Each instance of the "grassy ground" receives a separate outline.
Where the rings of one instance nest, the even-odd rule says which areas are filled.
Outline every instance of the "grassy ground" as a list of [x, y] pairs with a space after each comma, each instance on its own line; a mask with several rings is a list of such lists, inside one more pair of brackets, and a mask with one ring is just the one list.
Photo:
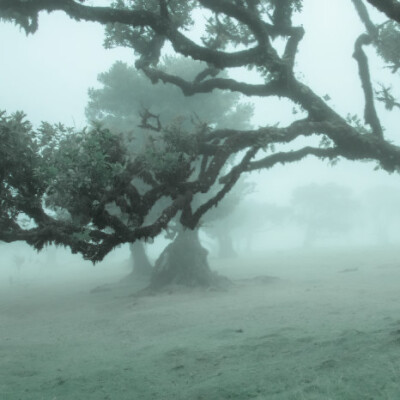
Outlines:
[[180, 290], [149, 297], [132, 296], [133, 288], [123, 287], [90, 293], [90, 289], [108, 281], [117, 280], [127, 271], [125, 266], [88, 272], [86, 267], [68, 265], [71, 274], [66, 274], [67, 266], [62, 265], [46, 275], [39, 266], [34, 279], [2, 279], [0, 301], [0, 399], [5, 400], [118, 400], [147, 399], [218, 400], [231, 399], [306, 400], [400, 399], [400, 256], [392, 249], [359, 249], [349, 250], [339, 249], [281, 252], [223, 261], [211, 260], [213, 268], [232, 279], [234, 285], [227, 291]]

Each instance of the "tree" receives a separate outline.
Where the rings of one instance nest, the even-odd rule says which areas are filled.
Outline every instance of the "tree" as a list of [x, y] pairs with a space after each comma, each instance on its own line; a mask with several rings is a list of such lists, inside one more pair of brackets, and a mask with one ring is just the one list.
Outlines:
[[279, 231], [285, 226], [290, 214], [290, 208], [284, 205], [277, 204], [261, 199], [246, 199], [235, 208], [230, 216], [227, 224], [230, 229], [230, 233], [239, 245], [242, 252], [244, 251], [248, 256], [252, 252], [262, 243], [262, 250], [269, 249], [272, 243], [276, 243], [279, 236]]
[[389, 18], [394, 20], [400, 23], [400, 4], [395, 0], [381, 0], [383, 1], [375, 0], [367, 0], [368, 2], [381, 11], [385, 13], [388, 17]]
[[[233, 244], [233, 234], [236, 227], [240, 230], [244, 227], [243, 218], [238, 218], [237, 213], [238, 209], [245, 201], [245, 197], [251, 193], [254, 188], [254, 184], [246, 180], [243, 176], [236, 184], [232, 190], [226, 195], [219, 206], [208, 211], [204, 216], [202, 220], [202, 229], [209, 235], [215, 238], [218, 244], [218, 256], [221, 258], [231, 258], [236, 256], [237, 254]], [[248, 215], [244, 218], [247, 219]]]
[[[149, 146], [159, 139], [157, 132], [151, 134], [142, 126], [143, 118], [147, 115], [153, 115], [157, 122], [157, 126], [175, 124], [178, 119], [181, 127], [188, 129], [193, 126], [193, 119], [220, 128], [249, 128], [252, 114], [252, 104], [240, 103], [240, 95], [236, 93], [218, 92], [213, 95], [207, 94], [186, 98], [177, 87], [160, 83], [153, 85], [144, 74], [132, 67], [117, 61], [108, 71], [99, 75], [98, 79], [102, 86], [97, 89], [89, 88], [89, 101], [86, 111], [88, 119], [99, 123], [113, 131], [123, 132], [126, 137], [128, 148], [131, 153], [136, 155], [144, 153]], [[170, 277], [171, 281], [188, 281], [186, 276], [180, 277], [182, 269], [175, 260], [177, 254], [181, 254], [184, 259], [188, 246], [192, 247], [191, 258], [191, 265], [194, 270], [197, 264], [200, 270], [204, 269], [204, 265], [207, 261], [206, 252], [201, 246], [197, 235], [191, 234], [178, 227], [175, 235], [176, 243], [168, 247], [157, 264], [158, 270], [163, 269], [164, 281], [166, 275]], [[207, 66], [200, 62], [194, 63], [184, 59], [167, 57], [163, 59], [160, 67], [182, 77], [200, 73]], [[146, 255], [144, 245], [140, 240], [130, 246], [134, 268], [132, 276], [137, 277], [151, 274], [151, 265]], [[225, 214], [232, 210], [232, 203], [224, 199], [218, 210]], [[165, 254], [172, 251], [172, 257]], [[179, 250], [182, 243], [186, 247]], [[172, 270], [166, 274], [166, 269]], [[239, 201], [237, 197], [235, 204]]]
[[349, 188], [335, 184], [329, 183], [325, 184], [312, 184], [298, 187], [292, 192], [291, 206], [294, 220], [305, 228], [304, 246], [312, 246], [321, 242], [327, 234], [343, 234], [351, 230], [357, 223], [357, 212], [359, 208], [357, 202], [354, 198]]
[[[142, 125], [142, 119], [146, 111], [158, 116], [163, 125], [170, 125], [179, 118], [185, 129], [190, 129], [193, 125], [193, 119], [221, 128], [235, 128], [246, 129], [250, 128], [250, 120], [252, 116], [253, 108], [251, 104], [242, 102], [238, 93], [225, 92], [219, 91], [211, 95], [206, 93], [191, 97], [185, 97], [179, 89], [171, 85], [165, 85], [160, 82], [154, 84], [139, 70], [117, 60], [109, 70], [100, 74], [98, 80], [101, 86], [95, 89], [89, 88], [89, 102], [86, 110], [86, 114], [89, 121], [101, 121], [103, 125], [110, 129], [123, 132], [134, 140], [135, 147], [143, 147], [148, 132]], [[192, 61], [183, 58], [169, 57], [164, 57], [160, 64], [161, 69], [183, 77], [188, 77], [192, 74], [198, 74], [207, 67], [205, 63]]]
[[[66, 163], [54, 173], [43, 167], [44, 152], [29, 137], [41, 134], [14, 117], [3, 116], [0, 125], [4, 139], [1, 146], [23, 146], [18, 150], [26, 159], [23, 164], [32, 180], [13, 172], [14, 164], [10, 161], [2, 172], [2, 203], [0, 241], [24, 240], [39, 249], [49, 242], [67, 245], [94, 262], [100, 260], [117, 245], [156, 236], [168, 226], [168, 222], [178, 214], [182, 225], [188, 229], [195, 229], [204, 214], [219, 203], [244, 173], [271, 167], [276, 164], [298, 161], [309, 155], [333, 161], [341, 157], [353, 161], [374, 160], [378, 167], [390, 172], [398, 172], [400, 165], [400, 147], [386, 139], [375, 102], [380, 99], [388, 109], [395, 110], [397, 102], [388, 84], [374, 89], [365, 48], [372, 45], [396, 73], [400, 55], [392, 49], [399, 31], [396, 12], [397, 2], [385, 1], [387, 14], [392, 20], [382, 25], [373, 24], [363, 0], [353, 0], [357, 13], [367, 30], [354, 42], [354, 55], [364, 96], [364, 122], [358, 117], [346, 118], [333, 109], [326, 98], [318, 95], [302, 81], [296, 68], [296, 56], [305, 31], [304, 27], [294, 25], [294, 14], [303, 12], [301, 0], [169, 0], [154, 0], [116, 1], [112, 7], [95, 7], [71, 0], [0, 0], [0, 12], [3, 19], [19, 24], [30, 34], [38, 30], [38, 14], [42, 11], [62, 11], [78, 21], [95, 21], [107, 26], [106, 45], [130, 45], [138, 58], [134, 66], [155, 83], [159, 81], [176, 86], [188, 97], [220, 90], [267, 98], [284, 98], [292, 102], [299, 118], [285, 126], [262, 126], [256, 129], [220, 129], [211, 125], [197, 124], [189, 136], [187, 128], [179, 124], [160, 128], [155, 117], [149, 114], [144, 115], [142, 125], [150, 130], [162, 132], [158, 143], [141, 157], [131, 157], [108, 130], [98, 127], [77, 135], [86, 147], [94, 146], [96, 150], [85, 162], [75, 160], [82, 168], [79, 173], [69, 172]], [[206, 63], [208, 67], [188, 79], [159, 68], [162, 52], [167, 43], [181, 56]], [[220, 72], [239, 67], [253, 69], [258, 73], [259, 83], [249, 83], [223, 76]], [[48, 195], [47, 185], [51, 185], [52, 199], [65, 197], [59, 204], [71, 214], [67, 220], [50, 213], [42, 206]], [[274, 145], [293, 143], [299, 137], [309, 138], [313, 134], [321, 138], [321, 146], [308, 145], [289, 151], [274, 151]], [[200, 42], [189, 36], [201, 21], [194, 18], [199, 11], [208, 17]], [[31, 217], [36, 226], [27, 228], [17, 224], [20, 213]], [[166, 201], [156, 218], [147, 219], [158, 201]], [[65, 135], [61, 142], [76, 152], [81, 148]], [[112, 213], [111, 204], [117, 205], [127, 217], [122, 219]], [[135, 184], [139, 180], [149, 188], [144, 193]], [[193, 200], [208, 192], [211, 196], [197, 203]], [[235, 156], [235, 163], [226, 171], [226, 165]], [[62, 133], [60, 128], [53, 128], [52, 136]], [[85, 182], [84, 176], [90, 176], [91, 182]], [[55, 145], [55, 153], [62, 150]], [[71, 156], [66, 151], [64, 160]], [[51, 131], [48, 126], [42, 133]], [[14, 142], [18, 134], [21, 140]]]
[[375, 242], [379, 244], [386, 245], [392, 243], [398, 243], [400, 238], [399, 226], [400, 220], [400, 211], [399, 207], [400, 195], [400, 188], [395, 188], [383, 185], [381, 185], [368, 189], [362, 196], [363, 210], [367, 217], [367, 225], [370, 229]]

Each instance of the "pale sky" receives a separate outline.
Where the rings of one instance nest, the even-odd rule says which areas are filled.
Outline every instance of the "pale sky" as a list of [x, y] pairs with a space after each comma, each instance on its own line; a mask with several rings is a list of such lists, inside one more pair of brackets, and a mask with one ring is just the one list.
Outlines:
[[2, 61], [0, 67], [1, 107], [10, 111], [24, 110], [30, 120], [36, 124], [43, 120], [54, 122], [60, 121], [68, 125], [81, 125], [85, 123], [84, 111], [87, 101], [87, 93], [88, 87], [96, 85], [98, 74], [108, 69], [118, 59], [131, 63], [133, 59], [132, 52], [126, 49], [105, 50], [102, 45], [104, 28], [100, 25], [93, 23], [79, 23], [68, 18], [62, 13], [57, 12], [50, 15], [41, 14], [39, 29], [34, 35], [27, 36], [17, 27], [10, 24], [0, 23], [0, 57]]

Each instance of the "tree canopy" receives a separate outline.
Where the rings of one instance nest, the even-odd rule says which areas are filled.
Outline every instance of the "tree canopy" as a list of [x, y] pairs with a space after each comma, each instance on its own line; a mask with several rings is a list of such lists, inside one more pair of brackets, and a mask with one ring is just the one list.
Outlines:
[[[200, 121], [190, 127], [178, 122], [167, 124], [150, 111], [142, 114], [141, 125], [147, 130], [159, 133], [160, 140], [146, 153], [134, 156], [128, 153], [116, 135], [100, 125], [72, 135], [66, 127], [45, 125], [35, 131], [19, 114], [8, 116], [2, 113], [0, 123], [1, 153], [21, 155], [23, 171], [16, 172], [11, 156], [1, 161], [1, 200], [0, 241], [24, 240], [39, 249], [48, 242], [66, 245], [93, 261], [99, 261], [118, 244], [156, 236], [167, 227], [169, 221], [177, 215], [184, 226], [193, 230], [205, 213], [220, 202], [244, 173], [271, 167], [276, 164], [298, 161], [310, 155], [333, 161], [340, 157], [355, 161], [374, 160], [379, 167], [389, 172], [398, 172], [400, 167], [400, 147], [387, 140], [376, 106], [376, 101], [382, 101], [389, 111], [400, 107], [392, 92], [390, 82], [375, 88], [365, 48], [370, 45], [395, 74], [400, 64], [399, 39], [399, 3], [395, 1], [367, 1], [390, 17], [386, 23], [377, 24], [372, 21], [365, 1], [352, 0], [356, 11], [366, 30], [354, 42], [354, 59], [357, 64], [365, 104], [363, 118], [342, 116], [329, 105], [328, 101], [303, 82], [296, 65], [296, 57], [307, 26], [296, 26], [294, 16], [302, 12], [303, 0], [187, 0], [116, 1], [109, 7], [92, 6], [85, 2], [70, 0], [0, 0], [0, 18], [19, 24], [29, 35], [39, 30], [38, 17], [40, 12], [62, 11], [75, 20], [100, 22], [106, 29], [105, 46], [129, 46], [137, 55], [135, 66], [153, 83], [162, 82], [176, 87], [187, 97], [216, 91], [233, 92], [249, 97], [286, 98], [300, 111], [298, 120], [282, 126], [240, 127], [220, 127]], [[162, 55], [167, 47], [196, 64], [203, 62], [202, 70], [188, 68], [188, 74], [179, 74], [162, 67]], [[321, 140], [320, 146], [308, 145], [292, 151], [274, 151], [275, 145], [293, 143], [297, 138], [317, 135]], [[259, 83], [250, 83], [229, 77], [225, 72], [239, 67], [257, 71]], [[153, 221], [145, 219], [160, 201], [167, 201]], [[19, 221], [22, 215], [32, 218], [31, 226], [23, 226]], [[112, 204], [129, 217], [122, 219], [112, 212]], [[226, 170], [226, 166], [233, 158], [235, 162]]]
[[[175, 86], [159, 83], [155, 85], [139, 70], [122, 62], [118, 61], [113, 64], [109, 70], [99, 74], [98, 79], [101, 87], [89, 89], [89, 102], [86, 108], [87, 118], [92, 121], [100, 121], [110, 129], [126, 132], [137, 141], [142, 136], [148, 135], [145, 129], [140, 129], [142, 123], [141, 116], [148, 112], [158, 116], [164, 125], [170, 125], [179, 118], [184, 127], [191, 129], [193, 119], [221, 128], [249, 128], [253, 110], [252, 104], [242, 102], [238, 93], [218, 91], [212, 94], [206, 93], [195, 96], [187, 97]], [[188, 77], [192, 74], [201, 72], [207, 65], [203, 63], [190, 61], [184, 58], [164, 57], [160, 63], [159, 67], [182, 77]]]

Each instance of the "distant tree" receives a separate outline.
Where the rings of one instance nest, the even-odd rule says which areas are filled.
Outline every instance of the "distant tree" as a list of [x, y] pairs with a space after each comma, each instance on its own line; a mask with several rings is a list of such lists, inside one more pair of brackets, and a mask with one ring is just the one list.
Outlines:
[[[204, 215], [221, 201], [244, 173], [271, 167], [277, 163], [296, 162], [310, 155], [333, 161], [340, 157], [354, 161], [361, 160], [376, 161], [378, 168], [397, 173], [400, 169], [400, 148], [386, 137], [375, 102], [383, 100], [388, 110], [397, 111], [398, 101], [392, 93], [390, 81], [376, 88], [369, 69], [366, 47], [371, 45], [395, 74], [399, 63], [395, 45], [398, 32], [397, 2], [387, 0], [380, 2], [368, 0], [392, 19], [386, 24], [377, 25], [371, 19], [363, 0], [352, 0], [358, 15], [366, 29], [354, 42], [354, 58], [357, 66], [365, 104], [363, 118], [342, 116], [331, 107], [327, 97], [319, 95], [303, 82], [302, 73], [295, 61], [306, 29], [295, 25], [293, 14], [304, 12], [302, 0], [169, 0], [117, 0], [109, 7], [98, 7], [72, 0], [0, 0], [0, 18], [18, 24], [28, 33], [37, 32], [40, 11], [62, 11], [75, 20], [97, 22], [106, 26], [106, 46], [131, 46], [137, 58], [134, 65], [154, 83], [161, 82], [178, 87], [186, 97], [217, 91], [236, 92], [249, 97], [284, 99], [292, 103], [298, 119], [285, 125], [266, 125], [255, 129], [221, 128], [201, 123], [189, 128], [180, 123], [159, 127], [157, 115], [143, 114], [142, 125], [150, 131], [157, 131], [157, 141], [141, 155], [133, 156], [126, 148], [125, 142], [107, 129], [97, 126], [73, 133], [60, 126], [43, 125], [35, 130], [19, 115], [2, 115], [0, 119], [1, 175], [0, 239], [8, 242], [23, 240], [40, 250], [44, 245], [53, 242], [67, 246], [95, 262], [100, 260], [117, 245], [154, 237], [167, 228], [170, 221], [177, 216], [186, 229], [195, 229]], [[163, 69], [161, 62], [166, 43], [177, 54], [191, 60], [207, 63], [203, 70], [186, 78]], [[227, 77], [221, 72], [240, 67], [251, 69], [258, 74], [258, 83], [250, 83]], [[292, 144], [295, 150], [273, 152], [274, 144]], [[19, 224], [20, 215], [31, 217], [34, 227], [24, 227]], [[322, 139], [319, 147], [307, 141], [312, 134]], [[213, 280], [207, 270], [203, 275], [202, 284], [208, 284]], [[152, 213], [162, 201], [162, 209], [155, 217]], [[192, 39], [198, 31], [203, 32], [201, 39]], [[207, 19], [195, 19], [200, 11]], [[198, 203], [197, 199], [204, 194], [210, 194]], [[311, 62], [319, 63], [317, 52]], [[304, 141], [294, 141], [302, 136]]]
[[395, 188], [383, 185], [378, 185], [367, 190], [363, 193], [362, 200], [363, 212], [364, 210], [366, 222], [368, 220], [368, 225], [371, 229], [376, 243], [383, 244], [398, 243], [400, 240], [400, 188]]
[[[253, 107], [251, 103], [244, 103], [239, 93], [225, 92], [219, 91], [211, 95], [207, 93], [192, 97], [185, 97], [177, 87], [159, 82], [153, 84], [143, 72], [118, 60], [108, 71], [99, 74], [98, 80], [100, 88], [89, 88], [89, 101], [86, 110], [86, 115], [89, 121], [99, 121], [108, 128], [123, 132], [135, 141], [133, 145], [147, 140], [140, 140], [149, 133], [147, 127], [143, 125], [143, 117], [146, 111], [158, 117], [164, 126], [168, 126], [179, 120], [185, 129], [193, 128], [193, 119], [220, 128], [231, 129], [235, 127], [242, 129], [250, 128]], [[189, 61], [183, 58], [173, 57], [164, 57], [161, 63], [160, 68], [183, 78], [188, 78], [192, 75], [198, 75], [207, 67], [206, 63]]]
[[359, 207], [349, 188], [331, 183], [326, 184], [311, 184], [298, 187], [293, 191], [291, 201], [292, 214], [295, 222], [296, 222], [305, 228], [304, 246], [311, 246], [323, 240], [328, 235], [335, 235], [347, 233], [357, 224], [358, 213]]
[[242, 177], [235, 186], [223, 199], [220, 206], [213, 208], [206, 214], [204, 216], [201, 222], [201, 227], [209, 236], [213, 237], [217, 240], [218, 248], [218, 257], [223, 258], [231, 258], [237, 255], [233, 242], [233, 236], [236, 229], [242, 230], [243, 221], [239, 218], [236, 211], [240, 208], [240, 204], [246, 203], [246, 197], [254, 191], [254, 183], [248, 181], [246, 177]]
[[[250, 254], [254, 249], [255, 242], [261, 237], [265, 239], [265, 243], [270, 243], [271, 239], [275, 239], [275, 232], [287, 222], [290, 213], [288, 207], [263, 200], [247, 199], [246, 198], [238, 204], [232, 209], [232, 213], [226, 218], [218, 219], [211, 224], [211, 229], [216, 230], [218, 234], [222, 236], [221, 243], [228, 242], [228, 251], [222, 247], [222, 254], [219, 256], [230, 256], [229, 249], [231, 242], [237, 242], [237, 251], [241, 251]], [[233, 192], [240, 195], [235, 186]], [[228, 239], [224, 239], [225, 233], [228, 233]], [[249, 189], [252, 190], [252, 184]], [[240, 181], [238, 185], [240, 189]]]
[[[236, 93], [219, 92], [212, 96], [207, 94], [186, 98], [178, 88], [160, 83], [152, 84], [144, 74], [132, 67], [117, 61], [108, 71], [99, 75], [100, 88], [89, 90], [89, 101], [86, 111], [87, 118], [111, 130], [123, 133], [130, 153], [137, 156], [153, 150], [156, 142], [160, 140], [159, 132], [150, 132], [145, 125], [146, 117], [150, 117], [157, 128], [161, 130], [161, 124], [171, 129], [183, 129], [187, 131], [195, 124], [201, 123], [221, 128], [249, 128], [253, 110], [252, 105], [240, 102], [240, 95]], [[162, 275], [175, 282], [186, 281], [189, 274], [180, 267], [174, 258], [180, 253], [184, 259], [189, 241], [196, 241], [191, 246], [193, 251], [189, 253], [190, 263], [195, 270], [197, 259], [201, 269], [207, 261], [206, 254], [199, 241], [198, 234], [190, 234], [187, 230], [175, 225], [174, 235], [169, 228], [169, 237], [174, 238], [177, 243], [169, 245], [166, 251], [175, 253], [173, 258], [163, 254], [157, 263], [156, 276], [161, 275], [157, 271], [163, 269]], [[187, 60], [169, 57], [164, 59], [161, 68], [182, 77], [201, 73], [207, 66], [200, 62], [194, 63]], [[130, 246], [134, 268], [133, 276], [151, 275], [151, 264], [147, 257], [143, 243], [138, 241]], [[233, 204], [225, 198], [217, 209], [224, 214], [231, 212]], [[241, 200], [236, 194], [235, 205]], [[167, 273], [163, 270], [172, 270]], [[179, 251], [181, 245], [185, 246]], [[142, 189], [146, 190], [142, 183]], [[211, 220], [209, 215], [206, 219]]]

